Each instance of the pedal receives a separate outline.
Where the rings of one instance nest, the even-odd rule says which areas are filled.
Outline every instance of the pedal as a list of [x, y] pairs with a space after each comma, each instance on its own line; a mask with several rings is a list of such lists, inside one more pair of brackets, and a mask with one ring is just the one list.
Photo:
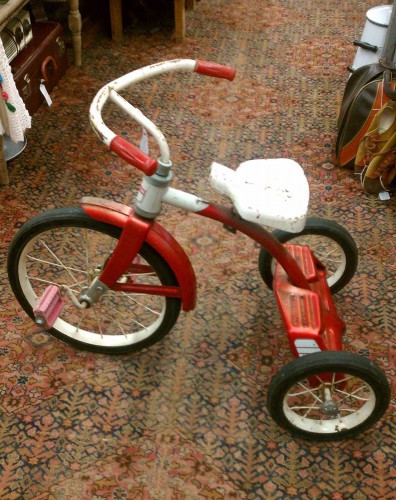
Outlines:
[[274, 291], [285, 328], [288, 334], [292, 352], [297, 357], [323, 350], [341, 350], [341, 336], [346, 326], [337, 313], [330, 290], [327, 283], [325, 268], [313, 255], [309, 247], [297, 245], [284, 245], [295, 259], [310, 285], [310, 290], [301, 289], [292, 285], [286, 273], [280, 265], [276, 266], [273, 285]]
[[54, 285], [49, 285], [45, 290], [43, 294], [39, 299], [33, 311], [35, 318], [36, 324], [45, 329], [50, 329], [53, 325], [58, 317], [63, 307], [63, 300], [60, 291], [58, 287]]

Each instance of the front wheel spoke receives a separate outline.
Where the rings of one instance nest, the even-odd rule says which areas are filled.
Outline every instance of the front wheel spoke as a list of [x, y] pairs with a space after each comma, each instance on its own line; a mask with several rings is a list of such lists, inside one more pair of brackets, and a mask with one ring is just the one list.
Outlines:
[[82, 321], [83, 321], [87, 314], [88, 309], [81, 309], [81, 312], [80, 317], [78, 323], [76, 327], [76, 332], [78, 332], [81, 328]]
[[70, 285], [60, 285], [63, 286], [68, 286], [66, 287], [73, 291], [80, 291], [83, 287], [87, 285], [87, 281], [85, 278], [84, 280], [75, 282], [74, 284]]
[[124, 336], [126, 338], [128, 338], [128, 336], [120, 322], [117, 320], [115, 320], [115, 322], [119, 328], [121, 332]]
[[119, 323], [119, 321], [116, 316], [121, 317], [122, 320], [130, 320], [129, 316], [121, 311], [117, 309], [112, 308], [104, 303], [101, 304], [110, 319], [113, 323]]
[[88, 272], [81, 269], [78, 269], [55, 262], [37, 258], [30, 255], [26, 257], [32, 262], [38, 262], [38, 263], [47, 265], [54, 268], [66, 270], [68, 272], [73, 272], [87, 275], [89, 273]]
[[41, 279], [36, 277], [26, 276], [26, 279], [30, 282], [34, 282], [43, 284], [48, 285], [53, 285], [58, 286], [58, 283], [49, 280]]
[[100, 304], [108, 313], [109, 317], [112, 317], [114, 314], [115, 312], [119, 317], [120, 315], [123, 319], [127, 319], [128, 318], [127, 314], [126, 314], [119, 310], [109, 306], [105, 303], [104, 302]]
[[119, 322], [118, 320], [114, 314], [115, 314], [119, 316], [123, 319], [127, 321], [131, 321], [138, 326], [143, 329], [147, 331], [148, 327], [142, 324], [142, 323], [135, 319], [129, 316], [121, 311], [117, 309], [118, 310], [111, 309], [109, 305], [103, 304], [103, 305], [109, 313], [109, 317], [111, 318], [113, 322], [117, 323]]
[[[134, 304], [144, 308], [145, 309], [155, 315], [160, 316], [161, 314], [161, 312], [159, 312], [151, 308], [145, 304], [137, 300], [135, 297], [128, 293], [124, 292], [122, 292], [122, 294], [126, 299]], [[147, 294], [134, 294], [137, 295], [141, 295], [143, 296]]]
[[102, 327], [100, 319], [97, 314], [97, 311], [95, 310], [93, 311], [94, 317], [95, 319], [97, 324], [100, 336], [103, 338], [104, 334], [102, 330]]
[[142, 329], [147, 330], [148, 328], [148, 327], [144, 325], [140, 322], [133, 318], [130, 318], [132, 322], [136, 324], [142, 328]]
[[132, 317], [130, 317], [123, 313], [119, 311], [117, 311], [117, 314], [127, 320], [132, 322], [137, 325], [141, 328], [145, 330], [149, 329], [148, 328], [148, 327], [144, 325], [136, 319]]
[[[88, 314], [91, 314], [91, 322], [88, 317], [88, 322], [92, 324], [93, 319], [97, 325], [98, 333], [103, 339], [105, 334], [103, 330], [102, 323], [103, 323], [102, 318], [104, 316], [99, 316], [98, 311], [93, 308], [88, 308], [86, 309], [81, 309], [80, 317], [77, 325], [76, 326], [76, 332], [82, 329], [86, 329], [87, 327], [83, 327], [85, 319], [87, 318]], [[108, 307], [103, 304], [103, 308], [108, 312], [112, 312], [108, 314], [109, 323], [113, 324], [117, 324], [123, 335], [126, 336], [126, 334], [121, 325], [119, 321], [114, 317], [113, 313]]]
[[71, 289], [80, 288], [86, 284], [86, 280], [81, 281], [77, 281], [69, 285], [61, 284], [57, 282], [36, 277], [27, 275], [27, 279], [31, 282], [35, 282], [39, 283], [50, 284], [60, 286], [66, 286]]
[[73, 280], [75, 281], [74, 275], [68, 270], [67, 266], [64, 266], [62, 262], [57, 256], [49, 247], [44, 241], [40, 240], [41, 243], [44, 247], [50, 254], [60, 266], [63, 269], [67, 272], [72, 279]]

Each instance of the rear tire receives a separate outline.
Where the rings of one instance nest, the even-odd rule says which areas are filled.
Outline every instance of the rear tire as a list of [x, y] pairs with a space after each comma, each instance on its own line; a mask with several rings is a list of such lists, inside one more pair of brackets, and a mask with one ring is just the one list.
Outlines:
[[[76, 297], [99, 275], [104, 264], [114, 248], [121, 233], [120, 228], [94, 220], [79, 207], [50, 210], [27, 222], [16, 235], [10, 248], [8, 260], [8, 272], [10, 284], [18, 302], [30, 317], [34, 319], [33, 308], [48, 285], [56, 285], [63, 291], [64, 307], [49, 333], [68, 344], [91, 351], [111, 354], [133, 352], [158, 342], [171, 330], [179, 315], [181, 304], [179, 298], [168, 298], [155, 295], [134, 294], [109, 290], [89, 309], [79, 309], [72, 301], [71, 293]], [[177, 280], [167, 263], [152, 247], [145, 242], [135, 260], [135, 268], [120, 279], [152, 285], [177, 285]]]
[[272, 379], [269, 386], [267, 404], [271, 416], [278, 425], [298, 437], [319, 441], [344, 439], [352, 437], [374, 425], [384, 414], [390, 402], [390, 386], [382, 370], [366, 358], [352, 353], [341, 351], [323, 351], [298, 358], [283, 367]]

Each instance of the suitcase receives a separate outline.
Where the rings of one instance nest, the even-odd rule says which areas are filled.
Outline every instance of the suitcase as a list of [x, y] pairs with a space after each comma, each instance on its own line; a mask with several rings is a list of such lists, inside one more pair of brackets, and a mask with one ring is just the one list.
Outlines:
[[46, 99], [39, 87], [43, 83], [48, 94], [55, 86], [61, 77], [65, 74], [67, 67], [67, 60], [66, 43], [62, 27], [59, 23], [48, 21], [44, 22], [36, 22], [32, 24], [32, 28], [33, 38], [11, 63], [11, 68], [13, 73], [16, 86], [25, 104], [28, 111], [31, 115], [35, 113], [39, 107]]

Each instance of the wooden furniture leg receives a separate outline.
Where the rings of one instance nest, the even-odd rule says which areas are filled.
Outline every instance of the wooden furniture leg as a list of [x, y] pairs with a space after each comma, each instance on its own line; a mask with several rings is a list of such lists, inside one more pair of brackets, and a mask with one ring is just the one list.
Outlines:
[[174, 0], [175, 27], [175, 31], [176, 39], [179, 42], [183, 41], [185, 34], [185, 0]]
[[186, 0], [185, 3], [186, 10], [194, 10], [195, 4], [195, 0]]
[[7, 165], [4, 155], [3, 144], [3, 137], [4, 136], [0, 135], [0, 184], [4, 185], [8, 185], [9, 181]]
[[72, 34], [72, 38], [74, 54], [74, 61], [76, 66], [81, 66], [81, 28], [82, 26], [81, 15], [79, 11], [79, 0], [69, 0], [69, 11], [68, 22], [69, 28]]
[[123, 33], [122, 16], [122, 0], [110, 0], [109, 4], [110, 10], [110, 16], [111, 28], [112, 40], [117, 43], [121, 42]]

